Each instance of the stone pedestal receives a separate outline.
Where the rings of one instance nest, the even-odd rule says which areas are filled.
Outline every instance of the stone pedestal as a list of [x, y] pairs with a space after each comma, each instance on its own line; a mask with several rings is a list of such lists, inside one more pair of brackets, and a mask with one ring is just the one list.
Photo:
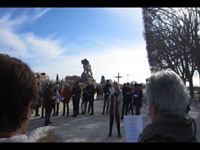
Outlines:
[[80, 82], [86, 84], [95, 84], [96, 83], [92, 76], [84, 73], [82, 73], [81, 77]]

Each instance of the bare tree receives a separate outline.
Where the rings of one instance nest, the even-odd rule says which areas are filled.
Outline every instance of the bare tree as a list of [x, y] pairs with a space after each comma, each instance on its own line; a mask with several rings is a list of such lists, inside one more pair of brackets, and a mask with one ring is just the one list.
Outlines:
[[143, 8], [143, 15], [145, 31], [144, 34], [146, 41], [149, 61], [152, 71], [155, 71], [165, 69], [170, 69], [176, 72], [183, 79], [184, 83], [189, 82], [190, 92], [191, 97], [194, 98], [193, 82], [192, 78], [193, 78], [194, 72], [198, 67], [195, 65], [198, 64], [197, 60], [200, 55], [196, 53], [200, 53], [197, 49], [199, 42], [197, 39], [199, 38], [198, 32], [200, 22], [196, 21], [197, 19], [195, 11], [199, 10], [191, 8], [186, 9], [182, 8], [177, 9], [171, 8]]

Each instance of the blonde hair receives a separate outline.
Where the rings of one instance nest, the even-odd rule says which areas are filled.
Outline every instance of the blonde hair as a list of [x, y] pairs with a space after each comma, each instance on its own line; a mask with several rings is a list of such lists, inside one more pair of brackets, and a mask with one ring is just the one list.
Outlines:
[[114, 88], [118, 88], [116, 89], [120, 90], [119, 86], [120, 85], [116, 82], [113, 83]]

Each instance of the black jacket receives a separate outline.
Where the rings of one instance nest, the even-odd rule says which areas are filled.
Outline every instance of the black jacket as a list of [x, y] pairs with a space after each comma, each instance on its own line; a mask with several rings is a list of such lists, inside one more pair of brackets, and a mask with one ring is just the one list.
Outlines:
[[82, 100], [83, 102], [87, 102], [89, 100], [89, 96], [87, 92], [85, 90], [82, 95]]
[[190, 118], [182, 118], [184, 119], [178, 118], [173, 118], [175, 119], [165, 120], [159, 121], [148, 125], [144, 128], [139, 138], [139, 142], [197, 142], [196, 135], [194, 127], [194, 120]]
[[80, 100], [81, 94], [81, 89], [78, 85], [78, 87], [73, 87], [72, 92], [71, 91], [72, 98], [77, 98], [78, 99], [79, 98]]
[[109, 87], [110, 89], [111, 85], [107, 83], [106, 84], [103, 89], [104, 94], [106, 98], [108, 98], [110, 94]]

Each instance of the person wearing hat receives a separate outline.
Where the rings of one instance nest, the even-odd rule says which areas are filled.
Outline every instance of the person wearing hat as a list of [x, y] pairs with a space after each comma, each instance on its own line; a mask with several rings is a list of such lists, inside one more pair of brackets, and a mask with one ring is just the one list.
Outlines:
[[65, 103], [67, 107], [67, 116], [69, 116], [69, 104], [71, 96], [71, 90], [68, 83], [65, 83], [65, 86], [62, 92], [62, 97], [64, 98], [63, 103], [63, 117], [65, 114]]

